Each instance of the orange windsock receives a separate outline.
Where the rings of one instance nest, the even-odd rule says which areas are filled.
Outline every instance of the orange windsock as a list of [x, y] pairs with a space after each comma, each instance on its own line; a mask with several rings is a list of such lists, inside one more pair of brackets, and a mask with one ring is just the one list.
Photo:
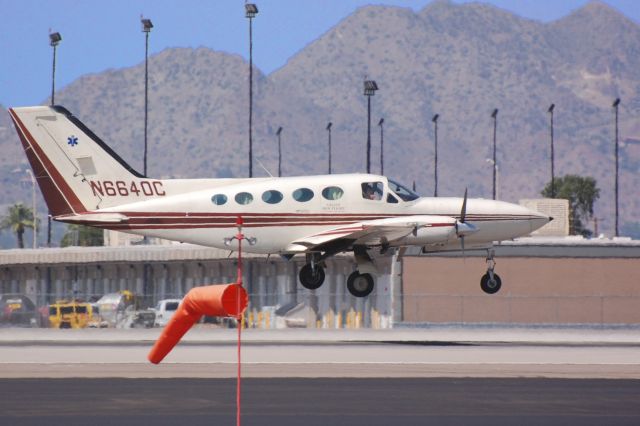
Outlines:
[[242, 286], [235, 284], [226, 285], [215, 285], [196, 287], [190, 290], [184, 298], [182, 302], [165, 327], [148, 355], [148, 360], [155, 364], [160, 363], [179, 341], [182, 337], [203, 315], [214, 316], [230, 316], [237, 317], [246, 309], [248, 298], [246, 291]]

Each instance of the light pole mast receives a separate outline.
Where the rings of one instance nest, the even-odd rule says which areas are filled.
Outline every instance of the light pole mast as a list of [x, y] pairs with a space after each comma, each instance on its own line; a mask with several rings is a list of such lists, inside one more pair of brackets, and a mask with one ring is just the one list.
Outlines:
[[439, 114], [435, 114], [432, 119], [432, 121], [434, 124], [434, 139], [435, 143], [434, 148], [434, 197], [438, 197], [438, 167], [437, 169], [438, 163], [438, 122]]
[[554, 159], [554, 112], [555, 104], [552, 103], [548, 109], [548, 113], [550, 114], [550, 150], [551, 172], [551, 198], [555, 198], [556, 193], [555, 190], [555, 182]]
[[378, 125], [379, 125], [380, 129], [380, 174], [384, 176], [384, 139], [383, 134], [384, 136], [383, 126], [384, 122], [384, 118], [380, 118]]
[[[55, 80], [56, 60], [57, 46], [62, 39], [60, 32], [54, 32], [49, 34], [50, 44], [53, 49], [52, 76], [51, 103], [52, 107], [55, 103]], [[51, 214], [48, 210], [47, 221], [47, 247], [51, 247]]]
[[492, 117], [494, 121], [493, 140], [493, 158], [492, 156], [493, 162], [493, 200], [497, 199], [496, 198], [496, 193], [497, 165], [496, 150], [497, 146], [496, 142], [497, 126], [497, 120], [498, 110], [496, 107], [492, 113], [491, 117]]
[[326, 127], [326, 129], [328, 132], [328, 174], [332, 174], [332, 143], [331, 136], [332, 122], [329, 122]]
[[147, 137], [148, 127], [148, 58], [149, 36], [150, 32], [153, 27], [153, 25], [150, 19], [145, 19], [141, 17], [142, 30], [145, 34], [145, 84], [144, 107], [144, 142], [143, 165], [143, 172], [144, 176], [147, 176], [147, 163], [148, 141]]
[[378, 87], [375, 81], [371, 80], [366, 80], [364, 83], [364, 95], [367, 96], [367, 144], [366, 149], [367, 153], [366, 158], [366, 169], [367, 173], [370, 173], [370, 164], [371, 142], [371, 98], [375, 93]]
[[252, 178], [253, 174], [252, 160], [253, 154], [252, 129], [253, 105], [253, 87], [252, 52], [252, 24], [253, 18], [258, 14], [258, 9], [256, 5], [251, 3], [245, 3], [245, 10], [246, 16], [249, 20], [249, 93], [249, 168], [249, 177]]
[[614, 108], [615, 118], [615, 237], [619, 236], [619, 143], [618, 120], [618, 114], [619, 110], [620, 98], [616, 98], [612, 106]]
[[283, 128], [279, 127], [276, 133], [278, 138], [278, 177], [282, 177], [281, 170], [281, 158], [282, 154], [281, 147], [281, 135]]

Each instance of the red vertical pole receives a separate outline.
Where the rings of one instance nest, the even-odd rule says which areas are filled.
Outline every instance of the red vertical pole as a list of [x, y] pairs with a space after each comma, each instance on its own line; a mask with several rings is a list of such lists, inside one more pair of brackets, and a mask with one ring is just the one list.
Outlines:
[[[244, 313], [240, 311], [240, 294], [238, 294], [237, 301], [237, 310], [238, 314], [237, 321], [237, 387], [236, 401], [237, 407], [237, 426], [241, 426], [241, 332], [243, 324], [242, 318]], [[240, 292], [240, 286], [241, 288], [243, 283], [242, 276], [242, 243], [244, 236], [242, 232], [242, 226], [243, 222], [241, 216], [238, 216], [236, 224], [238, 231], [236, 237], [238, 241], [238, 253], [237, 278], [238, 292]]]

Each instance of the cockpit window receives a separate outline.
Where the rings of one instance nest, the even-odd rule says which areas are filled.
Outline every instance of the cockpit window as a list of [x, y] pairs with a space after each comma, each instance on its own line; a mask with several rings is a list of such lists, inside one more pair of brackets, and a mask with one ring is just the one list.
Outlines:
[[361, 184], [362, 190], [362, 198], [369, 200], [381, 200], [383, 192], [383, 182], [365, 182]]
[[280, 192], [276, 190], [267, 190], [269, 191], [265, 191], [262, 195], [262, 200], [266, 203], [271, 204], [275, 204], [280, 202], [283, 198], [283, 194]]
[[397, 198], [390, 193], [388, 193], [387, 196], [387, 203], [392, 203], [397, 204], [399, 202]]
[[250, 193], [246, 192], [242, 192], [237, 194], [236, 193], [235, 200], [238, 204], [245, 205], [249, 204], [253, 201], [253, 197]]
[[323, 189], [322, 194], [323, 197], [328, 200], [337, 200], [341, 198], [343, 196], [344, 192], [341, 188], [333, 186], [329, 187], [327, 187]]
[[391, 191], [392, 191], [405, 202], [416, 200], [420, 196], [415, 193], [404, 186], [394, 181], [389, 180], [389, 187]]

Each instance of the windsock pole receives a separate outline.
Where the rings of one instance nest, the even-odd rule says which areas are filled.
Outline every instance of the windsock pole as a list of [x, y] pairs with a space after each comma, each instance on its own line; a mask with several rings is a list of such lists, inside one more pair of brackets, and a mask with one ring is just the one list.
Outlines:
[[[237, 332], [237, 392], [236, 396], [237, 414], [237, 426], [241, 426], [241, 331], [243, 327], [243, 320], [244, 314], [240, 307], [240, 297], [237, 298]], [[242, 231], [243, 222], [241, 216], [238, 216], [236, 224], [238, 231], [236, 237], [238, 241], [238, 252], [237, 277], [238, 293], [241, 290], [243, 282], [242, 255], [242, 242], [244, 238]]]

